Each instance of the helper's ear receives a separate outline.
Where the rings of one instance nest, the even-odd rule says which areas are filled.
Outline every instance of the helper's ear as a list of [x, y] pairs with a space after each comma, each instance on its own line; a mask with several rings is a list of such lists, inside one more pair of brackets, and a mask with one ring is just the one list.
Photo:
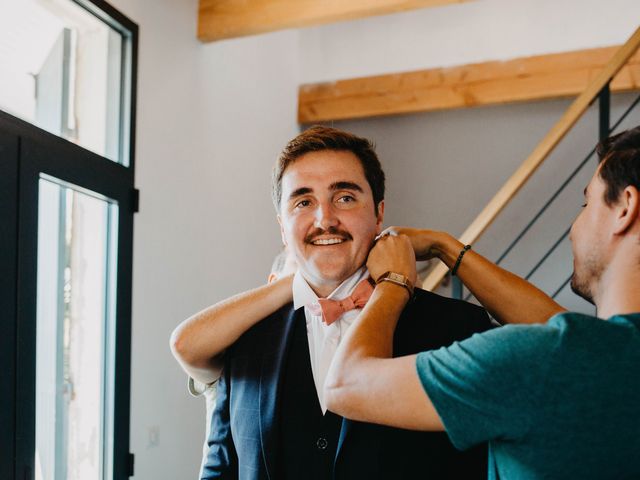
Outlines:
[[640, 222], [640, 193], [636, 187], [629, 185], [621, 192], [618, 200], [613, 207], [616, 216], [614, 220], [614, 235], [621, 235], [627, 232], [638, 222]]

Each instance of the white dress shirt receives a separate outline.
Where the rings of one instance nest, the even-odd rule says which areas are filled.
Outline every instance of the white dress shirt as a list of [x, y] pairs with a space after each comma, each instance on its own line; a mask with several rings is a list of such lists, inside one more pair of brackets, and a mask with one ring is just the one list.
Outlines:
[[[318, 297], [306, 281], [299, 270], [295, 275], [293, 282], [293, 294], [294, 310], [304, 306], [310, 357], [312, 372], [319, 401], [323, 414], [327, 413], [323, 395], [323, 388], [328, 370], [330, 366], [339, 343], [361, 310], [356, 309], [346, 312], [337, 320], [330, 325], [324, 323], [321, 315], [313, 315], [308, 307], [309, 304], [317, 303]], [[340, 300], [350, 295], [361, 280], [367, 278], [369, 274], [366, 267], [362, 267], [343, 282], [326, 298]]]

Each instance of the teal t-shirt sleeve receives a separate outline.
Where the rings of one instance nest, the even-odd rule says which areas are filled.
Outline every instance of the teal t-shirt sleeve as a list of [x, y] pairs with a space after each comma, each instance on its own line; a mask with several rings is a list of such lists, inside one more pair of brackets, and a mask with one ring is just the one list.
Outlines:
[[535, 416], [535, 408], [548, 371], [549, 358], [554, 342], [554, 329], [541, 325], [507, 326], [472, 336], [468, 339], [440, 349], [419, 354], [416, 363], [418, 374], [425, 390], [436, 409], [454, 446], [463, 450], [479, 443], [495, 439], [509, 440], [518, 438], [528, 431]]

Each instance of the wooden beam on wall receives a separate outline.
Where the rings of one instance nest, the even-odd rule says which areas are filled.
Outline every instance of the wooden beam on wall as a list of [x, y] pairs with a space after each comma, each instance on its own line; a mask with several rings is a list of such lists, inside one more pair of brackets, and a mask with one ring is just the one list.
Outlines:
[[[575, 96], [585, 90], [590, 82], [602, 69], [620, 46], [561, 53], [453, 67], [351, 79], [325, 83], [302, 85], [299, 90], [298, 121], [303, 124], [340, 120], [421, 112]], [[613, 80], [611, 86], [613, 93], [640, 89], [640, 52], [637, 52]]]
[[473, 0], [199, 0], [198, 38], [205, 42], [250, 35], [290, 28], [296, 28], [393, 13], [443, 5], [468, 2]]

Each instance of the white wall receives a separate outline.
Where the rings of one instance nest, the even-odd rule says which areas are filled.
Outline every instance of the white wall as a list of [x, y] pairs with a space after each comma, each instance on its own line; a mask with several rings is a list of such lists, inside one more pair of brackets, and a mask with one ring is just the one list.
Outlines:
[[[466, 4], [202, 45], [195, 39], [197, 0], [110, 0], [113, 5], [140, 25], [136, 182], [141, 191], [141, 211], [136, 215], [134, 256], [131, 450], [136, 456], [136, 479], [152, 480], [196, 478], [203, 432], [204, 403], [186, 394], [186, 379], [169, 353], [168, 338], [176, 323], [204, 306], [262, 282], [280, 242], [269, 195], [269, 170], [282, 145], [298, 132], [295, 120], [297, 88], [300, 83], [520, 56], [621, 43], [632, 31], [634, 19], [640, 18], [640, 3], [635, 0], [598, 1], [482, 0]], [[378, 143], [389, 178], [388, 221], [415, 222], [422, 219], [458, 232], [475, 213], [464, 203], [486, 201], [498, 181], [504, 179], [556, 118], [566, 101], [542, 103], [532, 110], [523, 105], [421, 115], [345, 124], [359, 132], [371, 135]], [[460, 184], [443, 195], [441, 178], [456, 178]], [[159, 428], [159, 446], [148, 447], [149, 428]], [[509, 133], [507, 146], [490, 135], [503, 129]], [[446, 144], [454, 143], [456, 155], [451, 154]], [[420, 194], [408, 195], [407, 185]]]
[[305, 83], [457, 65], [621, 44], [627, 39], [640, 23], [640, 2], [632, 0], [477, 0], [471, 2], [340, 23], [301, 30], [300, 40], [301, 60], [301, 81]]
[[[141, 208], [135, 218], [134, 251], [131, 434], [131, 450], [136, 456], [136, 479], [171, 480], [196, 478], [204, 432], [204, 401], [187, 395], [186, 378], [169, 352], [169, 335], [178, 322], [207, 305], [264, 281], [279, 245], [279, 235], [269, 194], [270, 169], [282, 145], [298, 131], [295, 118], [297, 79], [297, 32], [284, 32], [203, 46], [195, 37], [197, 1], [118, 0], [111, 3], [140, 25], [136, 183], [141, 191]], [[149, 428], [158, 427], [159, 446], [148, 447]]]

